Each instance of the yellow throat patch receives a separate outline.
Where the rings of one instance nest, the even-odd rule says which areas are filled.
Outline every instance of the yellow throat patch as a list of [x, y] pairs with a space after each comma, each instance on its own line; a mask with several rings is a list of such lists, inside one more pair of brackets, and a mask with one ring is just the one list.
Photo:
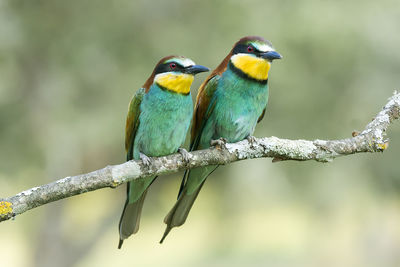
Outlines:
[[267, 80], [268, 76], [268, 72], [271, 66], [271, 63], [264, 59], [253, 56], [246, 54], [237, 54], [233, 56], [232, 55], [231, 60], [232, 64], [250, 77], [257, 80]]
[[190, 87], [194, 79], [194, 76], [190, 74], [178, 73], [174, 73], [168, 72], [170, 73], [164, 73], [156, 75], [155, 79], [154, 79], [157, 84], [171, 91], [181, 94], [188, 94], [190, 90]]

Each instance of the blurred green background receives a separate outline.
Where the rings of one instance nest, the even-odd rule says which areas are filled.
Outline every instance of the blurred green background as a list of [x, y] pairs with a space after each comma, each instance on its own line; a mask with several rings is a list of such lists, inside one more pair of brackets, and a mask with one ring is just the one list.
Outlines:
[[[0, 197], [10, 196], [28, 188], [50, 182], [63, 177], [87, 172], [124, 161], [124, 127], [128, 103], [132, 95], [145, 81], [160, 58], [170, 54], [180, 54], [191, 58], [197, 63], [214, 69], [229, 51], [236, 40], [246, 35], [260, 35], [270, 40], [285, 59], [274, 62], [270, 75], [270, 101], [266, 116], [254, 135], [299, 139], [336, 139], [350, 137], [353, 130], [361, 130], [377, 113], [400, 84], [400, 5], [398, 0], [366, 1], [277, 1], [154, 1], [42, 1], [0, 0]], [[146, 201], [139, 233], [125, 242], [122, 250], [117, 250], [118, 234], [117, 227], [125, 196], [125, 187], [100, 190], [43, 206], [0, 224], [0, 266], [59, 266], [329, 266], [400, 266], [400, 167], [398, 163], [400, 148], [400, 122], [389, 127], [390, 147], [384, 154], [362, 154], [340, 158], [329, 164], [310, 162], [283, 162], [272, 164], [270, 159], [260, 159], [241, 162], [219, 168], [206, 183], [185, 226], [174, 229], [163, 245], [157, 244], [164, 230], [163, 218], [175, 201], [182, 173], [160, 178], [152, 187]], [[193, 88], [193, 98], [205, 74], [197, 76]]]

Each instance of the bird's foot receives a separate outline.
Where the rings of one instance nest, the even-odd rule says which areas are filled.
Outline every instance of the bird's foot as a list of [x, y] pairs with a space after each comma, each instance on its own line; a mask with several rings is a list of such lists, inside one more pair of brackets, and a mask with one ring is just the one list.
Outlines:
[[179, 152], [182, 156], [183, 160], [185, 163], [189, 163], [190, 161], [191, 156], [189, 152], [186, 149], [182, 148], [178, 148], [178, 154]]
[[247, 136], [246, 138], [248, 141], [251, 147], [253, 147], [256, 142], [257, 139], [255, 139], [257, 138], [251, 135]]
[[146, 154], [140, 153], [140, 158], [145, 166], [148, 167], [151, 165], [152, 161], [152, 159], [145, 155]]
[[212, 145], [210, 146], [215, 146], [217, 148], [222, 149], [226, 149], [226, 147], [227, 139], [226, 139], [222, 137], [216, 140], [211, 140], [210, 144]]

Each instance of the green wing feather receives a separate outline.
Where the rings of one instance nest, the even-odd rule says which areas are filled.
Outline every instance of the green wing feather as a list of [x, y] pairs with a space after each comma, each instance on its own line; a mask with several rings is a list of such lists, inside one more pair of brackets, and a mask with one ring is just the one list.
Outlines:
[[[182, 225], [186, 220], [192, 206], [205, 181], [205, 178], [218, 166], [209, 166], [207, 167], [197, 168], [190, 170], [186, 170], [182, 181], [178, 196], [178, 199], [174, 206], [164, 219], [164, 221], [167, 225], [166, 229], [160, 243], [162, 243], [172, 228]], [[190, 151], [197, 149], [200, 141], [203, 129], [206, 123], [213, 111], [215, 106], [215, 100], [213, 97], [218, 85], [219, 80], [221, 76], [216, 73], [210, 76], [200, 87], [197, 95], [196, 104], [194, 111], [193, 121], [191, 135]], [[188, 181], [189, 173], [196, 173], [190, 177], [191, 181]], [[189, 189], [190, 194], [187, 193]]]
[[133, 159], [133, 145], [137, 130], [139, 125], [140, 105], [145, 94], [145, 90], [144, 88], [140, 88], [133, 97], [130, 102], [126, 121], [125, 138], [125, 149], [127, 153], [127, 160], [129, 160]]
[[196, 101], [196, 105], [194, 111], [193, 119], [193, 123], [191, 131], [191, 136], [190, 151], [197, 149], [201, 136], [202, 131], [205, 124], [213, 110], [215, 105], [215, 100], [213, 100], [213, 96], [218, 84], [218, 82], [221, 76], [220, 75], [216, 75], [211, 77], [202, 84], [199, 90]]
[[263, 119], [266, 111], [266, 107], [265, 107], [262, 112], [262, 113], [258, 119], [257, 122], [258, 123]]
[[[196, 150], [200, 141], [202, 131], [206, 122], [210, 116], [214, 108], [215, 104], [215, 100], [213, 100], [213, 96], [218, 84], [218, 82], [221, 76], [219, 75], [214, 75], [208, 79], [200, 86], [196, 101], [196, 105], [194, 111], [192, 127], [191, 132], [190, 151]], [[189, 171], [185, 169], [185, 171], [181, 184], [178, 196], [181, 194], [188, 177]]]
[[[141, 181], [127, 182], [127, 197], [122, 214], [120, 219], [119, 226], [120, 238], [118, 248], [121, 248], [124, 240], [134, 233], [138, 232], [141, 211], [146, 194], [147, 190], [143, 193], [133, 197], [137, 201], [130, 201], [132, 192], [131, 185], [134, 185], [134, 189], [139, 189]], [[142, 101], [143, 97], [145, 93], [145, 89], [141, 87], [136, 93], [131, 100], [129, 105], [127, 119], [126, 118], [125, 141], [125, 147], [127, 154], [127, 160], [133, 159], [133, 152], [134, 142], [137, 130], [139, 125], [140, 105]]]

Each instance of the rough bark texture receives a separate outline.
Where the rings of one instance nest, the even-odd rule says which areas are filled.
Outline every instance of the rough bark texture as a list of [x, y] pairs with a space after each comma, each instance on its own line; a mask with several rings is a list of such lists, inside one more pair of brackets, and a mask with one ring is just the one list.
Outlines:
[[209, 149], [191, 152], [189, 162], [185, 162], [180, 154], [175, 154], [163, 157], [153, 158], [152, 164], [147, 168], [141, 161], [131, 161], [118, 165], [110, 166], [85, 174], [67, 177], [45, 185], [29, 189], [11, 197], [0, 199], [0, 221], [7, 220], [17, 215], [39, 206], [61, 199], [106, 187], [114, 188], [131, 180], [152, 175], [160, 175], [177, 172], [185, 169], [210, 165], [223, 165], [236, 161], [254, 158], [271, 157], [274, 162], [284, 160], [296, 160], [300, 161], [313, 160], [320, 162], [328, 162], [337, 157], [347, 155], [364, 152], [383, 152], [387, 147], [386, 130], [392, 121], [400, 117], [400, 93], [395, 92], [383, 109], [366, 127], [361, 133], [353, 132], [353, 137], [340, 140], [312, 140], [314, 141], [280, 139], [276, 137], [269, 137], [257, 139], [250, 143], [246, 140], [220, 147], [213, 147]]

